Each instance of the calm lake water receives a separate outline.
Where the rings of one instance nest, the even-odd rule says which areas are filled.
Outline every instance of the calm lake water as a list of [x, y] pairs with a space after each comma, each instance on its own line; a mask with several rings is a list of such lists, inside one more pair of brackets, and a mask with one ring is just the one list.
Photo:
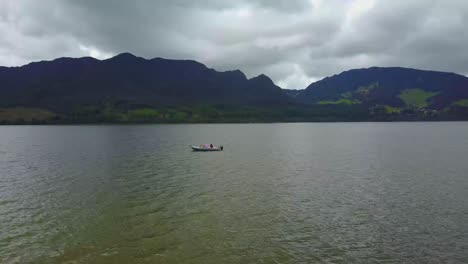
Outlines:
[[[0, 126], [0, 263], [380, 263], [468, 263], [468, 123], [356, 123], [166, 125], [114, 126]], [[202, 143], [224, 144], [225, 151], [212, 153], [193, 153], [187, 145]]]

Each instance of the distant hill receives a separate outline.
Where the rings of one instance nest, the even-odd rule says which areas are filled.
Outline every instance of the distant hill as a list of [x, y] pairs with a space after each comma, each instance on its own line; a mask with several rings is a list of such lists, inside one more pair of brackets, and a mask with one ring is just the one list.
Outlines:
[[396, 67], [388, 68], [372, 67], [374, 68], [350, 70], [321, 80], [311, 84], [297, 95], [296, 94], [295, 101], [308, 104], [336, 104], [363, 105], [370, 107], [379, 105], [384, 106], [391, 111], [398, 111], [407, 108], [436, 110], [440, 111], [455, 105], [463, 105], [468, 96], [468, 78], [458, 74]]
[[149, 60], [125, 53], [103, 61], [88, 57], [82, 58], [61, 58], [51, 61], [36, 62], [20, 67], [0, 67], [0, 90], [3, 94], [0, 98], [0, 107], [14, 107], [18, 106], [44, 108], [60, 112], [69, 112], [83, 105], [95, 105], [109, 103], [124, 105], [131, 108], [135, 106], [190, 105], [201, 103], [210, 104], [222, 104], [264, 106], [286, 104], [289, 100], [288, 96], [266, 76], [262, 75], [248, 80], [240, 70], [220, 72], [208, 68], [204, 65], [195, 61], [181, 60], [171, 60], [159, 58]]
[[34, 62], [20, 67], [0, 67], [0, 123], [47, 123], [156, 122], [255, 122], [300, 121], [437, 120], [468, 120], [468, 78], [458, 74], [402, 68], [374, 68], [349, 70], [313, 83], [304, 90], [284, 90], [274, 84], [265, 74], [249, 79], [239, 70], [222, 72], [211, 69], [196, 61], [140, 58], [127, 52], [106, 60], [98, 60], [90, 57], [78, 58], [61, 58], [51, 61]]

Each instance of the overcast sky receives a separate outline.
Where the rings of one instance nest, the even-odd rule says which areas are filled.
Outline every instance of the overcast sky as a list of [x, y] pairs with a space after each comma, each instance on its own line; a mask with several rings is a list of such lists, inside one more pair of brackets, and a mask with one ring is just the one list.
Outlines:
[[241, 69], [249, 78], [265, 72], [282, 88], [302, 89], [313, 81], [350, 69], [377, 66], [400, 66], [434, 70], [450, 71], [466, 75], [468, 71], [468, 0], [462, 0], [233, 0], [137, 0], [133, 1], [59, 0], [0, 0], [0, 65], [15, 66], [39, 60], [48, 60], [65, 56], [70, 57], [91, 56], [102, 59], [124, 52], [147, 58], [161, 57], [175, 59], [195, 59], [216, 70]]

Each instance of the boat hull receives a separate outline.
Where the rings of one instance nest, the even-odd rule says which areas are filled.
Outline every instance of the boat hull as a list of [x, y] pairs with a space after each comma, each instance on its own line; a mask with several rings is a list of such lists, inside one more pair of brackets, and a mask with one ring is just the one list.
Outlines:
[[193, 151], [204, 152], [218, 151], [222, 151], [222, 149], [218, 147], [209, 148], [205, 148], [197, 146], [191, 146], [191, 147]]

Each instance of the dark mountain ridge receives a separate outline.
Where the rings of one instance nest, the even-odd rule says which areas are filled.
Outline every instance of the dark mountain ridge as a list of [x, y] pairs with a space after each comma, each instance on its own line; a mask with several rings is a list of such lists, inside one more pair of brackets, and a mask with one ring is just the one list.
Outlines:
[[0, 123], [14, 123], [19, 121], [50, 120], [53, 116], [56, 123], [65, 122], [224, 122], [287, 121], [354, 121], [377, 120], [468, 120], [468, 78], [459, 74], [397, 67], [357, 69], [346, 71], [312, 83], [305, 90], [286, 90], [279, 87], [267, 76], [262, 74], [249, 80], [240, 70], [219, 72], [193, 60], [173, 60], [161, 58], [147, 59], [135, 56], [129, 53], [123, 53], [103, 61], [90, 57], [74, 58], [60, 58], [50, 61], [35, 62], [19, 67], [0, 67]]
[[148, 60], [128, 53], [124, 53], [106, 60], [98, 60], [90, 57], [78, 58], [61, 58], [51, 61], [34, 62], [20, 67], [0, 67], [0, 90], [3, 95], [0, 99], [0, 107], [18, 106], [47, 108], [55, 111], [66, 112], [82, 105], [88, 105], [101, 104], [107, 102], [116, 102], [129, 105], [146, 105], [150, 106], [206, 103], [244, 105], [257, 105], [262, 106], [288, 104], [289, 98], [269, 78], [263, 75], [248, 80], [240, 70], [221, 72], [215, 71], [198, 62], [189, 60], [173, 60], [158, 58]]
[[405, 92], [416, 97], [421, 96], [426, 96], [425, 108], [440, 110], [450, 106], [458, 100], [468, 98], [468, 78], [464, 76], [453, 73], [412, 69], [411, 68], [393, 67], [386, 68], [378, 67], [373, 67], [365, 69], [356, 69], [343, 72], [337, 75], [325, 78], [310, 85], [296, 96], [296, 100], [303, 103], [312, 104], [323, 102], [338, 102], [339, 100], [356, 103], [364, 104], [370, 106], [378, 104], [386, 105], [394, 107], [404, 107], [408, 106], [408, 99], [405, 103]]

